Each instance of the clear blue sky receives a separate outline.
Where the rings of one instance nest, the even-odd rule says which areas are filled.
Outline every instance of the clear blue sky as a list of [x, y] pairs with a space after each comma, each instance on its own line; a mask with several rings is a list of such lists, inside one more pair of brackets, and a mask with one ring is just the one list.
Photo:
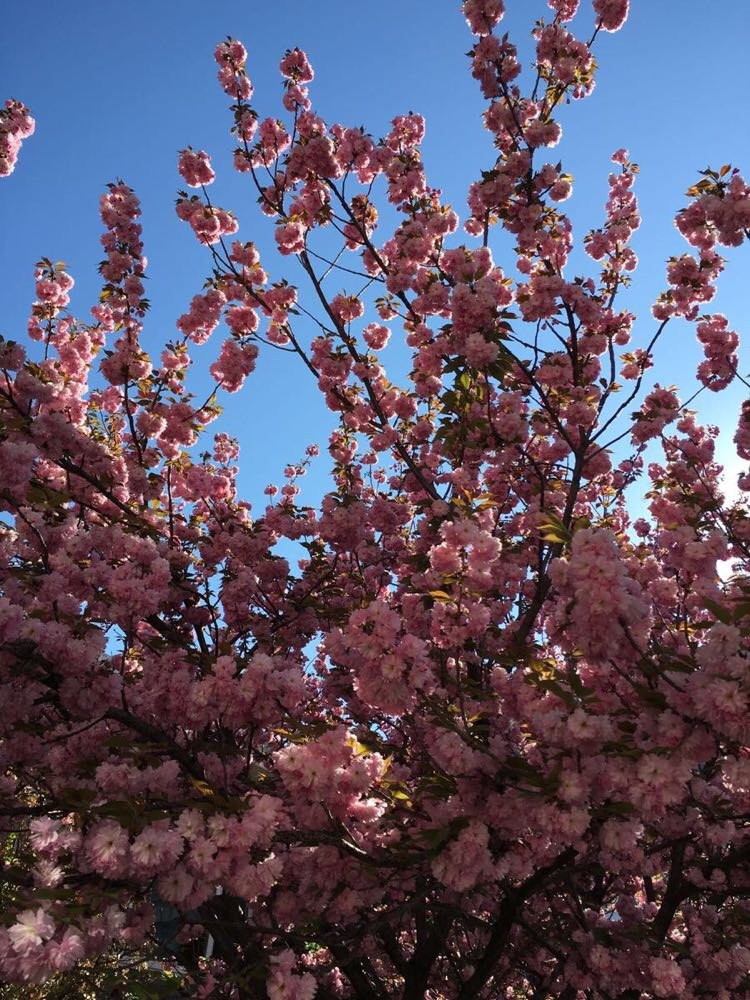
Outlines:
[[[239, 215], [241, 238], [255, 240], [273, 277], [299, 280], [294, 262], [278, 260], [269, 249], [270, 225], [258, 212], [249, 180], [232, 172], [229, 103], [215, 81], [214, 45], [229, 33], [245, 41], [260, 115], [280, 114], [279, 59], [288, 46], [306, 48], [317, 73], [311, 90], [314, 107], [326, 120], [364, 126], [377, 138], [396, 114], [412, 109], [426, 115], [428, 128], [424, 150], [428, 179], [463, 214], [467, 185], [494, 159], [479, 120], [484, 104], [467, 68], [471, 38], [455, 0], [291, 0], [230, 2], [77, 0], [73, 3], [4, 1], [0, 48], [0, 96], [24, 100], [37, 118], [37, 133], [24, 145], [15, 174], [0, 183], [0, 333], [22, 340], [33, 291], [33, 263], [42, 255], [65, 260], [76, 281], [72, 308], [84, 318], [98, 296], [98, 197], [107, 182], [121, 176], [141, 197], [152, 309], [147, 319], [145, 343], [156, 355], [208, 271], [208, 256], [174, 214], [177, 149], [189, 144], [210, 152], [219, 176], [211, 195]], [[598, 83], [594, 96], [563, 110], [564, 142], [550, 155], [575, 176], [574, 198], [566, 204], [579, 236], [601, 220], [610, 152], [625, 145], [641, 167], [638, 192], [645, 221], [634, 244], [642, 262], [628, 304], [642, 317], [635, 331], [641, 344], [652, 328], [648, 307], [664, 285], [664, 258], [686, 248], [671, 222], [699, 168], [731, 162], [750, 172], [750, 133], [747, 128], [746, 62], [750, 7], [745, 0], [728, 0], [711, 8], [698, 0], [636, 0], [624, 31], [597, 39]], [[226, 397], [221, 427], [241, 438], [243, 493], [257, 504], [264, 486], [313, 439], [324, 445], [329, 421], [308, 375], [291, 356], [266, 352], [242, 393]], [[741, 334], [749, 322], [750, 252], [734, 252], [713, 308], [725, 312]], [[658, 353], [657, 377], [685, 385], [688, 396], [699, 354], [691, 330], [676, 325]], [[542, 0], [509, 0], [504, 27], [526, 53], [532, 20], [550, 13]], [[702, 418], [733, 424], [741, 390], [736, 392], [703, 400]], [[207, 385], [200, 374], [219, 351], [219, 332], [196, 355], [194, 386]], [[328, 461], [323, 455], [310, 482], [311, 501], [324, 482]], [[586, 32], [592, 15], [585, 0], [577, 24]]]

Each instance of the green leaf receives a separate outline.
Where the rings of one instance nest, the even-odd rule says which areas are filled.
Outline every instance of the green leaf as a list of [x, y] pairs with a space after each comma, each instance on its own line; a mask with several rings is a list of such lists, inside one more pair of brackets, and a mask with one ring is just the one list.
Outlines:
[[571, 541], [571, 535], [569, 531], [558, 516], [549, 512], [543, 512], [539, 528], [543, 540], [565, 545], [569, 545]]
[[642, 684], [634, 683], [633, 686], [647, 704], [651, 705], [663, 710], [666, 706], [666, 700], [665, 696], [662, 692]]
[[630, 802], [624, 801], [609, 801], [603, 808], [609, 815], [626, 816], [633, 814], [635, 811], [635, 807]]
[[703, 602], [708, 610], [721, 622], [727, 625], [731, 623], [732, 617], [730, 611], [722, 605], [709, 598], [704, 598]]
[[446, 601], [450, 601], [453, 599], [450, 594], [443, 590], [432, 590], [428, 592], [428, 596], [430, 596], [437, 600], [445, 602]]
[[49, 507], [58, 508], [70, 501], [71, 497], [69, 493], [41, 484], [31, 484], [27, 491], [27, 500], [32, 503], [37, 504], [43, 504]]
[[735, 604], [733, 612], [733, 619], [735, 623], [739, 622], [745, 617], [750, 616], [750, 602], [746, 601], [740, 601]]

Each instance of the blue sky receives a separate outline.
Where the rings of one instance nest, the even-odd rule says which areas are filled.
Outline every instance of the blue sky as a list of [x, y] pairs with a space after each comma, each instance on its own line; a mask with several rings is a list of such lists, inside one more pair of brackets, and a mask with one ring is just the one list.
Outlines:
[[[426, 115], [428, 131], [423, 150], [429, 179], [463, 215], [467, 187], [494, 159], [480, 120], [484, 103], [468, 71], [469, 34], [455, 0], [293, 0], [229, 2], [76, 0], [75, 4], [5, 0], [0, 55], [0, 96], [24, 100], [37, 118], [37, 132], [24, 146], [15, 174], [0, 183], [0, 333], [22, 340], [33, 291], [33, 263], [42, 255], [65, 261], [76, 280], [72, 308], [84, 318], [98, 295], [98, 198], [108, 181], [121, 177], [141, 196], [151, 303], [143, 342], [156, 355], [209, 271], [208, 255], [174, 214], [177, 151], [188, 144], [211, 153], [218, 177], [211, 196], [238, 214], [241, 238], [256, 240], [272, 278], [301, 279], [296, 263], [274, 257], [269, 221], [259, 214], [250, 181], [232, 172], [229, 103], [215, 81], [214, 44], [230, 33], [245, 42], [260, 115], [281, 114], [278, 62], [285, 49], [297, 45], [307, 50], [317, 74], [311, 90], [314, 108], [327, 120], [363, 126], [377, 138], [396, 114], [412, 109]], [[625, 145], [642, 168], [637, 188], [645, 221], [634, 242], [641, 261], [627, 304], [639, 315], [636, 343], [644, 344], [654, 326], [648, 308], [664, 284], [664, 259], [686, 248], [671, 222], [699, 168], [731, 162], [750, 172], [750, 134], [746, 125], [746, 50], [750, 10], [745, 0], [725, 0], [711, 18], [699, 0], [636, 0], [624, 31], [597, 39], [598, 81], [593, 97], [562, 110], [564, 138], [551, 157], [575, 176], [574, 197], [566, 204], [579, 236], [602, 219], [610, 152]], [[311, 440], [324, 445], [330, 420], [308, 375], [293, 357], [264, 351], [258, 369], [240, 394], [223, 397], [226, 412], [217, 428], [238, 435], [242, 446], [241, 492], [258, 505], [266, 482], [279, 480], [284, 463], [297, 460]], [[660, 348], [656, 373], [661, 382], [682, 384], [689, 396], [699, 355], [692, 330], [676, 323]], [[734, 250], [712, 309], [725, 312], [740, 334], [747, 325], [750, 252]], [[526, 53], [533, 19], [550, 14], [542, 0], [510, 0], [504, 27]], [[743, 387], [730, 393], [701, 397], [702, 419], [733, 426]], [[198, 392], [220, 344], [220, 332], [196, 352], [194, 384]], [[324, 485], [328, 462], [318, 458], [307, 495], [311, 501]], [[575, 26], [588, 35], [591, 17], [587, 0]]]

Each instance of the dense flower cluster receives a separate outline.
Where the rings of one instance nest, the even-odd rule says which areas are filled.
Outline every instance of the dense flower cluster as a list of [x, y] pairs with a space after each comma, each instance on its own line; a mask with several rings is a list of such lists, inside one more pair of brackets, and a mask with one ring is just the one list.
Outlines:
[[23, 140], [31, 136], [35, 129], [35, 121], [28, 109], [22, 103], [10, 98], [0, 110], [0, 177], [7, 177], [13, 172]]
[[[397, 116], [381, 141], [313, 111], [311, 62], [298, 48], [283, 54], [280, 119], [255, 110], [244, 45], [231, 37], [215, 48], [220, 86], [231, 100], [235, 169], [252, 182], [282, 258], [296, 257], [308, 291], [271, 277], [254, 243], [236, 240], [237, 218], [207, 198], [215, 173], [205, 150], [180, 151], [177, 211], [210, 257], [207, 284], [189, 300], [159, 358], [143, 350], [146, 268], [137, 195], [119, 180], [102, 195], [102, 292], [88, 323], [69, 313], [73, 281], [61, 262], [38, 261], [28, 355], [16, 341], [0, 340], [0, 786], [3, 847], [0, 980], [25, 988], [57, 977], [64, 995], [78, 995], [73, 976], [116, 955], [119, 976], [146, 955], [171, 964], [170, 979], [135, 983], [133, 996], [181, 994], [209, 1000], [389, 1000], [750, 998], [750, 725], [750, 475], [743, 466], [732, 501], [725, 500], [714, 427], [702, 427], [672, 385], [643, 384], [664, 328], [677, 316], [692, 322], [703, 351], [698, 383], [718, 393], [737, 377], [739, 338], [724, 315], [704, 312], [725, 262], [716, 251], [748, 237], [750, 189], [731, 166], [704, 173], [675, 222], [692, 250], [674, 253], [645, 338], [619, 296], [638, 268], [631, 241], [640, 223], [634, 162], [618, 149], [601, 225], [583, 237], [582, 273], [573, 272], [572, 177], [545, 157], [563, 135], [555, 109], [594, 91], [594, 37], [623, 27], [628, 0], [593, 0], [588, 42], [572, 33], [579, 0], [551, 0], [532, 32], [533, 91], [522, 94], [520, 52], [502, 30], [503, 0], [464, 0], [461, 10], [474, 37], [469, 64], [483, 94], [494, 159], [470, 187], [465, 222], [429, 183], [421, 154], [426, 122], [414, 112]], [[239, 444], [223, 432], [205, 441], [222, 393], [239, 391], [265, 349], [296, 355], [332, 413], [331, 486], [316, 509], [300, 502], [300, 480], [319, 450], [288, 464], [261, 511], [237, 496]], [[210, 397], [197, 401], [187, 389], [192, 353], [217, 335]], [[12, 101], [1, 123], [7, 165], [34, 122]], [[396, 384], [385, 369], [394, 342], [411, 351], [410, 373]], [[743, 404], [734, 439], [739, 460], [750, 461], [750, 402]], [[511, 236], [502, 267], [491, 244], [494, 224]], [[629, 500], [642, 484], [646, 504], [634, 520]]]

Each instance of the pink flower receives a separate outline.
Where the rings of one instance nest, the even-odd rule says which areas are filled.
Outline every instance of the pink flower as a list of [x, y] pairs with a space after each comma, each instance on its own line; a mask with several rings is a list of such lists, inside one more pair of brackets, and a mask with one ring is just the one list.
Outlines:
[[280, 64], [280, 71], [283, 76], [297, 84], [303, 84], [311, 82], [314, 77], [314, 72], [305, 53], [297, 47], [286, 52]]
[[235, 39], [229, 38], [217, 46], [214, 53], [216, 61], [219, 65], [218, 78], [221, 85], [225, 92], [238, 101], [248, 101], [252, 95], [253, 89], [245, 70], [247, 52], [243, 44]]
[[292, 951], [287, 949], [278, 953], [271, 958], [269, 975], [266, 985], [269, 1000], [312, 1000], [317, 990], [317, 985], [313, 976], [309, 973], [298, 974], [293, 971], [296, 963], [296, 957]]
[[445, 885], [457, 892], [464, 892], [473, 888], [481, 880], [492, 876], [492, 860], [488, 849], [489, 835], [486, 825], [476, 823], [471, 823], [459, 833], [432, 863], [432, 870], [436, 877]]
[[70, 926], [65, 929], [61, 938], [51, 942], [48, 951], [48, 959], [54, 970], [63, 971], [70, 968], [84, 956], [85, 952], [84, 938], [74, 927]]
[[219, 207], [206, 205], [197, 196], [193, 196], [189, 199], [181, 198], [177, 201], [176, 212], [179, 218], [189, 223], [199, 241], [208, 245], [217, 243], [223, 235], [237, 233], [238, 223], [232, 213]]
[[208, 154], [202, 150], [195, 152], [190, 148], [182, 150], [179, 155], [178, 166], [179, 172], [187, 185], [197, 187], [212, 183], [215, 178], [215, 174], [211, 166]]
[[170, 872], [159, 877], [159, 892], [163, 899], [179, 905], [185, 902], [189, 897], [195, 886], [195, 880], [188, 870], [179, 865]]
[[466, 21], [474, 34], [482, 36], [489, 35], [494, 27], [498, 24], [504, 15], [505, 9], [503, 0], [464, 0], [462, 8]]
[[132, 844], [131, 855], [134, 863], [142, 868], [153, 869], [159, 864], [163, 851], [162, 842], [164, 831], [153, 825], [143, 830], [135, 839]]
[[39, 852], [54, 851], [60, 840], [61, 825], [59, 821], [48, 817], [42, 817], [37, 819], [32, 820], [30, 824], [30, 830], [32, 847]]
[[211, 375], [229, 392], [236, 392], [243, 386], [246, 377], [254, 370], [259, 348], [254, 344], [241, 344], [236, 340], [229, 338], [223, 342], [219, 356], [210, 368]]
[[[300, 48], [283, 56], [282, 120], [254, 112], [245, 46], [230, 37], [215, 49], [219, 79], [229, 98], [238, 170], [252, 173], [279, 250], [312, 279], [306, 299], [282, 273], [265, 272], [256, 246], [235, 236], [238, 220], [194, 190], [180, 192], [175, 213], [207, 247], [206, 280], [152, 360], [141, 341], [148, 286], [138, 197], [120, 180], [102, 194], [102, 294], [87, 322], [69, 313], [73, 280], [59, 261], [37, 263], [28, 360], [15, 342], [0, 341], [0, 810], [22, 833], [7, 913], [0, 920], [0, 982], [32, 988], [99, 955], [149, 956], [154, 935], [153, 893], [181, 911], [179, 943], [202, 955], [209, 931], [217, 944], [185, 989], [200, 997], [230, 993], [239, 955], [247, 991], [293, 1000], [377, 992], [385, 996], [566, 996], [731, 997], [746, 988], [750, 950], [738, 943], [750, 797], [748, 572], [750, 472], [722, 453], [718, 433], [651, 374], [661, 324], [675, 315], [696, 323], [702, 385], [718, 392], [738, 376], [739, 336], [722, 315], [704, 311], [724, 265], [717, 248], [740, 245], [750, 233], [750, 186], [730, 165], [702, 172], [675, 224], [690, 247], [670, 258], [651, 330], [636, 320], [621, 298], [637, 262], [631, 243], [640, 223], [633, 162], [624, 148], [613, 153], [603, 222], [581, 240], [594, 273], [575, 278], [573, 221], [562, 211], [573, 180], [542, 152], [561, 138], [555, 107], [592, 91], [596, 67], [589, 44], [569, 31], [579, 0], [550, 0], [534, 28], [528, 73], [502, 30], [503, 0], [466, 0], [460, 5], [474, 35], [468, 67], [488, 99], [484, 117], [490, 154], [469, 190], [468, 240], [421, 156], [426, 122], [413, 112], [395, 117], [381, 140], [313, 113], [307, 87], [314, 73]], [[280, 486], [267, 487], [256, 509], [239, 497], [238, 440], [204, 430], [220, 409], [219, 387], [235, 393], [256, 366], [261, 341], [311, 376], [329, 410], [332, 482], [302, 487], [316, 449], [274, 456]], [[295, 380], [282, 375], [270, 387], [261, 428], [306, 423]], [[34, 124], [15, 103], [0, 114], [1, 169]], [[183, 188], [209, 184], [215, 175], [205, 150], [179, 152]], [[594, 0], [598, 28], [615, 31], [627, 16], [627, 0]], [[188, 377], [197, 354], [223, 319], [227, 329], [205, 363], [214, 382]], [[750, 402], [743, 404], [735, 440], [740, 459], [750, 459]], [[495, 264], [491, 244], [511, 259], [506, 272]]]
[[198, 809], [187, 809], [181, 813], [176, 827], [181, 836], [188, 840], [196, 840], [204, 831], [204, 818]]
[[548, 5], [555, 13], [559, 20], [566, 22], [572, 20], [576, 13], [581, 0], [548, 0]]
[[15, 951], [22, 954], [35, 950], [53, 935], [55, 928], [54, 922], [47, 912], [41, 907], [36, 910], [26, 910], [19, 913], [15, 923], [8, 929], [8, 934]]
[[119, 824], [110, 820], [105, 820], [93, 827], [86, 839], [86, 851], [94, 869], [103, 873], [118, 870], [127, 857], [129, 841], [126, 831]]
[[364, 311], [364, 305], [362, 301], [354, 296], [335, 295], [331, 301], [331, 310], [341, 324], [347, 324], [363, 315]]
[[366, 326], [363, 332], [364, 339], [368, 346], [373, 350], [381, 350], [385, 348], [392, 332], [386, 327], [379, 324], [371, 323]]
[[301, 223], [295, 222], [291, 222], [277, 226], [274, 234], [280, 254], [288, 255], [301, 253], [305, 248], [305, 228]]
[[650, 968], [653, 978], [653, 989], [656, 997], [679, 997], [683, 995], [686, 988], [686, 982], [678, 964], [672, 959], [656, 957], [650, 961]]
[[610, 32], [614, 32], [620, 29], [624, 24], [627, 18], [629, 9], [629, 0], [593, 0], [593, 5], [594, 11], [598, 18], [599, 25], [602, 30]]
[[23, 140], [32, 135], [35, 129], [35, 120], [23, 104], [14, 100], [7, 100], [4, 107], [0, 109], [0, 177], [7, 177], [13, 172], [21, 146]]

